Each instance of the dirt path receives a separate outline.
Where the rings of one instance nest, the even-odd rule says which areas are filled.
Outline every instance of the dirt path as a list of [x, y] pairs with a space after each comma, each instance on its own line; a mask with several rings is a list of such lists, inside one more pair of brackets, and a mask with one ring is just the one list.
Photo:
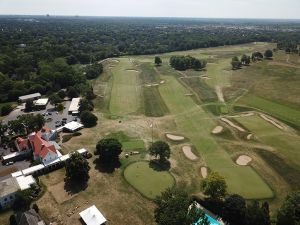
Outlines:
[[221, 102], [225, 102], [222, 90], [220, 86], [218, 84], [215, 88], [216, 93], [218, 97], [218, 100]]
[[241, 127], [237, 125], [231, 121], [225, 118], [221, 118], [222, 122], [223, 121], [232, 127], [237, 129], [238, 130], [242, 132], [246, 132], [246, 130]]

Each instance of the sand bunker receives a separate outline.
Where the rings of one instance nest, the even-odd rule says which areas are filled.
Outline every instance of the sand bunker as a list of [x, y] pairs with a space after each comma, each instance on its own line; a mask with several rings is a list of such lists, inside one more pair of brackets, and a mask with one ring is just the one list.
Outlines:
[[195, 160], [199, 158], [192, 152], [192, 150], [191, 146], [183, 146], [182, 148], [183, 152], [187, 158], [191, 160]]
[[126, 71], [135, 72], [139, 73], [139, 71], [134, 69], [126, 69]]
[[278, 128], [282, 130], [284, 129], [283, 126], [282, 126], [271, 118], [263, 114], [260, 114], [261, 119], [262, 118], [268, 122], [272, 124]]
[[119, 63], [119, 60], [114, 59], [110, 59], [111, 62]]
[[253, 136], [253, 134], [248, 134], [246, 138], [247, 140], [251, 140]]
[[210, 80], [208, 79], [212, 79], [210, 77], [203, 75], [205, 76], [200, 76], [200, 78]]
[[214, 128], [212, 132], [212, 134], [219, 134], [223, 131], [223, 127], [222, 126], [218, 126]]
[[245, 166], [249, 164], [252, 160], [252, 158], [246, 155], [241, 155], [241, 157], [240, 155], [236, 161], [236, 164], [243, 166]]
[[253, 112], [247, 112], [249, 113], [244, 113], [237, 115], [231, 116], [229, 116], [227, 117], [234, 118], [247, 117], [255, 115]]
[[166, 82], [163, 80], [159, 82], [161, 83], [159, 84], [164, 84]]
[[201, 174], [203, 178], [206, 178], [208, 174], [207, 168], [205, 167], [201, 167]]
[[159, 86], [159, 84], [147, 84], [144, 86], [148, 87], [152, 87]]
[[223, 121], [232, 127], [237, 129], [238, 130], [242, 132], [246, 132], [245, 129], [244, 129], [241, 127], [235, 124], [231, 121], [225, 118], [221, 118], [222, 122]]
[[185, 138], [182, 136], [175, 135], [171, 134], [166, 134], [166, 137], [171, 140], [174, 141], [183, 141]]
[[185, 96], [192, 96], [194, 95], [190, 93], [186, 93], [188, 94], [185, 94]]

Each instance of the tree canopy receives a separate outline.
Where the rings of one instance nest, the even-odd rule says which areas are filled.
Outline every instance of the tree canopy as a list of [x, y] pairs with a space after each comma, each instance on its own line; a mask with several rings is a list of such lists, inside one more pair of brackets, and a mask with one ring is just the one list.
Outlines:
[[266, 50], [264, 54], [265, 58], [270, 59], [273, 57], [273, 53], [272, 50], [268, 49], [269, 50]]
[[230, 223], [230, 225], [236, 225], [245, 224], [246, 212], [246, 203], [245, 199], [241, 196], [236, 194], [234, 194], [225, 198], [224, 206], [223, 210], [223, 214], [222, 216], [224, 220]]
[[225, 197], [227, 186], [225, 179], [220, 174], [216, 172], [213, 172], [209, 174], [208, 177], [203, 180], [202, 185], [203, 190], [204, 194], [209, 196], [210, 198], [215, 199], [222, 199]]
[[296, 191], [296, 192], [289, 194], [286, 198], [278, 212], [277, 217], [277, 225], [288, 225], [286, 224], [293, 225], [299, 225], [300, 223], [300, 191]]
[[156, 65], [160, 65], [162, 62], [161, 58], [159, 56], [155, 56], [155, 58], [154, 62]]
[[96, 146], [96, 151], [95, 153], [100, 156], [99, 157], [100, 161], [107, 163], [112, 163], [119, 160], [119, 155], [121, 154], [122, 150], [122, 145], [117, 139], [111, 138], [106, 138], [108, 139], [103, 139], [98, 142]]
[[207, 63], [205, 60], [200, 60], [190, 56], [172, 56], [170, 59], [170, 64], [174, 69], [183, 71], [188, 69], [192, 69], [199, 70], [205, 68]]
[[85, 127], [92, 127], [96, 125], [98, 120], [98, 119], [94, 114], [87, 110], [86, 110], [82, 112], [81, 111], [80, 118], [81, 121]]
[[88, 161], [80, 154], [76, 152], [76, 153], [71, 154], [70, 158], [66, 161], [65, 165], [66, 175], [67, 180], [69, 180], [72, 182], [86, 183], [88, 181], [89, 177], [89, 173], [90, 167]]
[[152, 155], [156, 157], [159, 157], [159, 161], [163, 162], [164, 161], [170, 157], [170, 149], [169, 144], [163, 141], [156, 141], [149, 147], [149, 151], [150, 155]]

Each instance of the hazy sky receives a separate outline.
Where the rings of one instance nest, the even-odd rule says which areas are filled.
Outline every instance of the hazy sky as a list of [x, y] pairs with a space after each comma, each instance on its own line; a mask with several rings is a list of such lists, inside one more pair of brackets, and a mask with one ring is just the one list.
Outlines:
[[300, 19], [300, 0], [0, 0], [0, 14], [27, 14], [42, 15], [46, 14], [55, 15], [78, 15], [101, 16], [131, 16], [178, 17], [233, 18], [277, 18]]

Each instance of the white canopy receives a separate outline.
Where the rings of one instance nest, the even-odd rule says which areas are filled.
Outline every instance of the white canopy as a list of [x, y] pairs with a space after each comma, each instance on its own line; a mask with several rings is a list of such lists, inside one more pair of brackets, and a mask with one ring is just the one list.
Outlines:
[[79, 214], [83, 220], [86, 224], [87, 225], [99, 225], [103, 224], [107, 221], [103, 215], [101, 213], [96, 207], [94, 204], [93, 206], [92, 206], [81, 212]]
[[64, 128], [72, 132], [73, 132], [81, 128], [83, 128], [83, 124], [79, 123], [75, 121], [71, 121], [73, 122], [70, 122], [66, 124], [65, 124]]

